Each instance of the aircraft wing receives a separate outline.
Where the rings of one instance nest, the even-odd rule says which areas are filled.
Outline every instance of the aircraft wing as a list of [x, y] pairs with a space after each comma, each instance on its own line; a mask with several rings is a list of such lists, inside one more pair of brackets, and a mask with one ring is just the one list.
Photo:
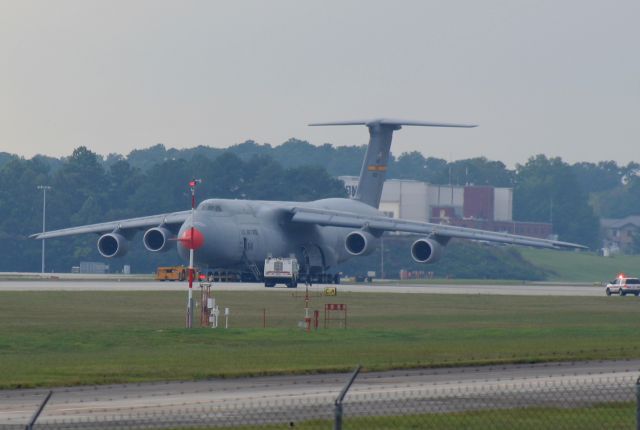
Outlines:
[[154, 227], [161, 225], [181, 224], [187, 219], [191, 211], [181, 211], [172, 213], [148, 216], [108, 222], [48, 231], [31, 235], [30, 238], [37, 239], [46, 239], [80, 234], [95, 233], [101, 234], [113, 232], [115, 230], [136, 230]]
[[300, 207], [294, 207], [289, 210], [292, 215], [291, 222], [314, 224], [325, 226], [344, 227], [382, 231], [393, 231], [422, 234], [435, 237], [458, 238], [521, 245], [544, 248], [561, 249], [588, 249], [582, 245], [559, 241], [482, 230], [448, 225], [404, 220], [381, 216], [358, 215], [353, 213], [321, 209]]

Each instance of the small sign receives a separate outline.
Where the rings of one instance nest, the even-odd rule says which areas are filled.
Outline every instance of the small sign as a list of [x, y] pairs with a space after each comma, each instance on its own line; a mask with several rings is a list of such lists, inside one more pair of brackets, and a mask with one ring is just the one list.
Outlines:
[[333, 311], [342, 311], [346, 310], [346, 304], [326, 304], [325, 307], [326, 310]]
[[337, 294], [337, 288], [335, 287], [326, 287], [324, 290], [324, 295], [327, 296], [336, 296]]

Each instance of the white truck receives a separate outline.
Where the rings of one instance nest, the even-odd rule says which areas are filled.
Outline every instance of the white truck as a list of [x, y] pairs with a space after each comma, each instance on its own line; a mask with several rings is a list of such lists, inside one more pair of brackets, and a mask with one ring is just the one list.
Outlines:
[[297, 288], [297, 285], [299, 277], [299, 265], [296, 258], [269, 257], [265, 259], [264, 268], [264, 281], [265, 287], [273, 287], [277, 284], [284, 284], [289, 288]]

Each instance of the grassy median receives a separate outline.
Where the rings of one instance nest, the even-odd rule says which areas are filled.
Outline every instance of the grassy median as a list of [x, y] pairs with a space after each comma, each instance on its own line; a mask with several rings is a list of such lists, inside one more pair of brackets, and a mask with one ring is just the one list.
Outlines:
[[[527, 430], [554, 430], [558, 429], [573, 430], [629, 429], [635, 426], [635, 404], [629, 403], [600, 404], [581, 408], [546, 408], [539, 407], [508, 409], [498, 409], [474, 411], [393, 416], [344, 416], [344, 427], [354, 430], [429, 430], [433, 429], [444, 430], [455, 430], [459, 429], [472, 430], [508, 430], [512, 429]], [[289, 423], [288, 427], [304, 430], [332, 429], [333, 420], [309, 420]], [[268, 424], [251, 426], [225, 427], [221, 429], [250, 430], [276, 430], [285, 428], [286, 424]]]
[[[304, 316], [302, 291], [271, 290], [256, 292], [218, 292], [216, 298], [221, 307], [231, 307], [230, 329], [184, 329], [185, 292], [0, 292], [0, 384], [1, 388], [204, 378], [208, 377], [349, 370], [360, 363], [370, 370], [468, 364], [628, 358], [640, 358], [640, 321], [637, 317], [640, 299], [633, 297], [530, 297], [508, 296], [339, 293], [337, 297], [312, 297], [311, 308], [321, 310], [320, 330], [308, 334], [296, 326]], [[348, 328], [322, 329], [323, 303], [346, 303], [348, 307]]]
[[611, 257], [603, 257], [589, 252], [571, 252], [529, 248], [522, 248], [517, 249], [524, 258], [537, 267], [549, 274], [548, 281], [554, 281], [600, 283], [614, 279], [616, 275], [622, 272], [630, 276], [640, 276], [640, 255], [615, 255]]

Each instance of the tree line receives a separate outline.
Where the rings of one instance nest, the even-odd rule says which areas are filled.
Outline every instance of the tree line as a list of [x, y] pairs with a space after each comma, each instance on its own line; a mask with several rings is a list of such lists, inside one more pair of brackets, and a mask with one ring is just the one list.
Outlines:
[[[69, 157], [57, 158], [39, 155], [28, 159], [0, 152], [0, 270], [38, 271], [40, 259], [40, 244], [27, 236], [42, 229], [42, 193], [36, 185], [52, 185], [47, 204], [47, 230], [104, 221], [188, 209], [190, 201], [186, 184], [191, 177], [201, 177], [204, 181], [197, 191], [200, 198], [208, 197], [275, 200], [310, 200], [327, 197], [346, 196], [342, 184], [335, 175], [358, 175], [366, 146], [333, 147], [329, 144], [318, 146], [292, 139], [279, 146], [263, 145], [250, 141], [224, 149], [201, 147], [179, 150], [166, 148], [161, 144], [145, 149], [135, 150], [126, 156], [115, 154], [102, 157], [83, 147], [77, 148]], [[640, 213], [640, 179], [637, 175], [640, 166], [636, 163], [621, 166], [612, 161], [568, 164], [561, 159], [537, 155], [509, 170], [501, 161], [492, 161], [482, 157], [450, 162], [411, 151], [390, 159], [388, 178], [420, 180], [436, 184], [472, 184], [514, 188], [514, 218], [520, 221], [552, 222], [554, 231], [560, 239], [586, 244], [594, 248], [599, 245], [599, 217], [619, 217]], [[100, 259], [95, 248], [95, 236], [47, 241], [49, 269], [65, 271], [80, 261]], [[151, 255], [135, 245], [125, 259], [138, 271], [150, 271], [159, 264], [176, 262], [175, 253]]]
[[[37, 156], [31, 159], [13, 158], [0, 167], [0, 271], [38, 271], [40, 267], [40, 243], [27, 237], [42, 230], [42, 216], [43, 196], [37, 185], [49, 185], [53, 188], [47, 192], [47, 230], [119, 219], [189, 209], [191, 202], [187, 182], [194, 177], [201, 178], [203, 183], [197, 189], [199, 199], [211, 197], [271, 200], [313, 200], [333, 196], [346, 196], [342, 182], [328, 174], [321, 166], [306, 166], [286, 168], [267, 156], [257, 155], [246, 161], [231, 153], [224, 153], [213, 160], [203, 156], [197, 156], [190, 159], [170, 159], [157, 163], [144, 171], [131, 165], [126, 159], [118, 160], [106, 167], [99, 156], [84, 147], [79, 147], [54, 170]], [[96, 235], [47, 240], [47, 270], [66, 271], [81, 261], [102, 261], [96, 249]], [[123, 260], [108, 260], [119, 271], [123, 262], [132, 265], [134, 272], [151, 272], [158, 264], [177, 264], [176, 252], [153, 255], [142, 250], [141, 243], [137, 243]], [[142, 242], [139, 234], [133, 241]]]

